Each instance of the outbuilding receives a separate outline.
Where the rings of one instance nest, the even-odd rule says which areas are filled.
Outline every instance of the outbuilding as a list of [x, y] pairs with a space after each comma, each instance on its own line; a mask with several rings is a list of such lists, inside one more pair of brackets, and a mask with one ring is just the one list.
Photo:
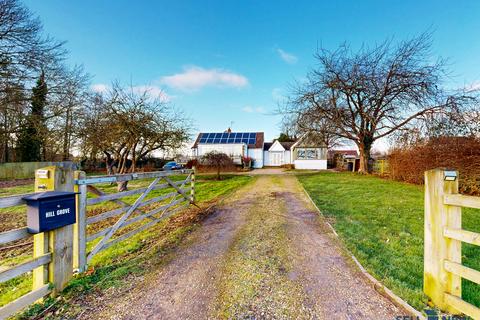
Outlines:
[[291, 147], [295, 142], [281, 142], [276, 140], [273, 142], [268, 142], [264, 143], [264, 157], [263, 155], [264, 161], [264, 166], [280, 166], [288, 164], [291, 164]]

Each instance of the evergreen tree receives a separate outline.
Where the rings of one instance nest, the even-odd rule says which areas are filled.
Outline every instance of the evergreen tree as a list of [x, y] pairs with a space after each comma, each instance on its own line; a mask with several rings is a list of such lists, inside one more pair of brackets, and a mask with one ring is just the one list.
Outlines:
[[288, 132], [286, 133], [281, 133], [278, 139], [276, 139], [280, 142], [294, 142], [296, 140], [295, 137], [291, 137], [288, 133]]
[[44, 143], [45, 127], [44, 110], [45, 108], [48, 89], [45, 79], [44, 71], [42, 71], [35, 87], [32, 88], [31, 107], [31, 111], [27, 119], [24, 127], [19, 138], [19, 150], [21, 161], [40, 161], [45, 159]]

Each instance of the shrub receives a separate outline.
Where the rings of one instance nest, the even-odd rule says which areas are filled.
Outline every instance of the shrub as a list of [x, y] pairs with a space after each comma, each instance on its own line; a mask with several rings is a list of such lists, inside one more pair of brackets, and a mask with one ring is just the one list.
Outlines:
[[253, 159], [250, 157], [246, 156], [242, 156], [242, 158], [241, 159], [243, 168], [251, 168], [251, 167], [253, 163]]
[[194, 167], [198, 167], [198, 163], [199, 164], [197, 159], [190, 159], [192, 160], [188, 160], [185, 166], [187, 167], [185, 168], [192, 169]]
[[455, 169], [459, 171], [460, 179], [460, 191], [467, 194], [480, 195], [480, 165], [480, 140], [468, 137], [440, 137], [430, 139], [407, 148], [397, 148], [390, 154], [389, 159], [390, 175], [393, 179], [422, 185], [425, 171], [439, 167]]
[[232, 167], [234, 167], [233, 161], [229, 156], [224, 153], [214, 151], [210, 151], [212, 152], [206, 153], [203, 157], [202, 155], [201, 161], [203, 165], [211, 167], [215, 169], [217, 173], [217, 180], [221, 180], [221, 174], [220, 176], [221, 171], [223, 171]]

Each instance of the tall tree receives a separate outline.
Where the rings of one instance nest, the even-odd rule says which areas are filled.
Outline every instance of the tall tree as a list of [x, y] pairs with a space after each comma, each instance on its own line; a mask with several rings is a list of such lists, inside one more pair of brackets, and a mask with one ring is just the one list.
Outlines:
[[27, 119], [19, 140], [19, 149], [22, 161], [40, 161], [45, 159], [45, 139], [46, 131], [44, 113], [47, 98], [48, 88], [45, 79], [44, 73], [42, 71], [35, 87], [32, 88], [31, 111]]
[[[138, 160], [143, 159], [155, 151], [165, 152], [179, 148], [183, 143], [187, 142], [190, 136], [190, 121], [179, 112], [157, 97], [152, 96], [148, 90], [138, 90], [134, 88], [125, 88], [115, 82], [106, 96], [96, 96], [90, 110], [86, 113], [82, 127], [82, 139], [85, 150], [101, 153], [106, 156], [106, 161], [109, 168], [109, 172], [122, 174], [135, 171]], [[124, 191], [127, 186], [126, 182], [118, 185], [118, 191]]]
[[298, 86], [295, 90], [287, 111], [302, 114], [306, 114], [313, 118], [326, 121], [331, 128], [327, 130], [343, 138], [351, 140], [358, 146], [360, 153], [360, 172], [368, 172], [368, 162], [373, 143], [378, 139], [388, 136], [397, 130], [404, 127], [415, 119], [425, 115], [444, 111], [452, 107], [458, 107], [468, 96], [462, 92], [449, 93], [441, 87], [445, 76], [445, 60], [434, 60], [431, 55], [431, 35], [426, 33], [410, 40], [395, 44], [390, 40], [372, 48], [363, 46], [358, 52], [353, 52], [345, 45], [332, 52], [321, 48], [315, 56], [320, 66], [309, 73], [307, 82]]
[[327, 149], [341, 145], [344, 140], [338, 133], [338, 131], [334, 125], [324, 117], [318, 116], [318, 114], [311, 109], [300, 109], [298, 110], [289, 110], [289, 112], [285, 113], [282, 122], [285, 131], [293, 132], [295, 136], [301, 136], [305, 134], [316, 137], [319, 143], [327, 147]]
[[54, 69], [61, 65], [66, 52], [63, 48], [63, 42], [59, 42], [44, 34], [41, 22], [20, 0], [0, 0], [0, 116], [1, 120], [0, 131], [0, 142], [2, 146], [2, 155], [0, 159], [3, 161], [16, 160], [10, 151], [15, 149], [15, 143], [21, 131], [25, 131], [23, 127], [27, 121], [29, 103], [30, 89], [41, 70]]

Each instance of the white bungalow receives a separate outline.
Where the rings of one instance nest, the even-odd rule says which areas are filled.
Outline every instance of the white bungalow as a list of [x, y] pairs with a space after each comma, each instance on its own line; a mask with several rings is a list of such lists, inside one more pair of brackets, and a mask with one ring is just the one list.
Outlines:
[[241, 157], [250, 157], [253, 161], [253, 168], [262, 168], [264, 164], [263, 157], [264, 132], [233, 132], [229, 130], [218, 133], [199, 133], [199, 134], [192, 148], [192, 153], [193, 157], [197, 158], [201, 157], [207, 153], [213, 151], [225, 153], [231, 157], [236, 164], [241, 164]]
[[253, 168], [261, 168], [265, 166], [279, 166], [293, 164], [296, 169], [327, 169], [327, 148], [314, 134], [306, 134], [294, 142], [280, 142], [276, 140], [272, 142], [264, 142], [264, 132], [232, 132], [228, 130], [226, 132], [220, 133], [200, 133], [192, 147], [192, 155], [195, 157], [200, 157], [211, 151], [223, 152], [232, 157], [235, 163], [241, 164], [241, 157], [247, 156], [253, 159]]
[[280, 142], [276, 140], [273, 142], [268, 142], [264, 143], [264, 166], [280, 166], [288, 164], [293, 164], [296, 169], [327, 169], [327, 148], [320, 142], [320, 139], [315, 139], [315, 136], [311, 134], [305, 134], [295, 142]]

